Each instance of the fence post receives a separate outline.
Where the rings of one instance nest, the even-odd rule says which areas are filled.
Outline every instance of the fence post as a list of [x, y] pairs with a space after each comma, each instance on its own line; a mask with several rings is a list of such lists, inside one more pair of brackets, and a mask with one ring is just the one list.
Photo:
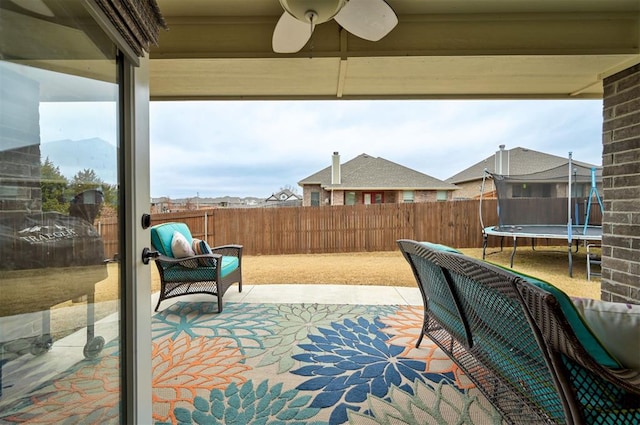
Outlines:
[[208, 222], [208, 218], [207, 220], [208, 215], [206, 211], [204, 213], [204, 236], [203, 240], [207, 241], [208, 231], [208, 226], [207, 228]]

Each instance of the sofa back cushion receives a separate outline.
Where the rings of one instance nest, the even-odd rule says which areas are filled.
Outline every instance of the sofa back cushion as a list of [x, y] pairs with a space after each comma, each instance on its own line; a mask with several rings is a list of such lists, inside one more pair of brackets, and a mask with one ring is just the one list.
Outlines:
[[573, 303], [593, 332], [603, 344], [624, 367], [640, 372], [640, 305], [634, 305], [625, 303], [579, 298], [572, 298]]
[[153, 247], [161, 254], [170, 257], [175, 257], [171, 246], [172, 244], [173, 236], [176, 231], [182, 234], [185, 238], [188, 244], [191, 245], [193, 239], [189, 229], [185, 223], [173, 222], [169, 222], [156, 225], [151, 227], [151, 242]]

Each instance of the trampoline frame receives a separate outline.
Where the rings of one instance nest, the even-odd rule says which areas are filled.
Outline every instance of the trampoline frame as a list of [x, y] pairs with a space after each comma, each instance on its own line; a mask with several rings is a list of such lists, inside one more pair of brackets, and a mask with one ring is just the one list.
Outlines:
[[[503, 241], [506, 236], [513, 239], [513, 247], [510, 259], [510, 267], [513, 268], [514, 259], [518, 245], [517, 238], [531, 238], [532, 248], [535, 249], [535, 239], [553, 239], [569, 241], [569, 248], [568, 252], [569, 264], [569, 276], [572, 276], [573, 268], [573, 261], [571, 245], [574, 240], [576, 244], [576, 251], [577, 253], [579, 241], [585, 241], [589, 242], [594, 241], [601, 242], [602, 238], [602, 226], [582, 225], [573, 225], [570, 240], [567, 226], [563, 225], [510, 225], [501, 227], [493, 226], [483, 228], [483, 249], [482, 258], [485, 259], [489, 236], [496, 236], [501, 237], [501, 251], [503, 247]], [[544, 231], [542, 230], [555, 230], [553, 231]]]

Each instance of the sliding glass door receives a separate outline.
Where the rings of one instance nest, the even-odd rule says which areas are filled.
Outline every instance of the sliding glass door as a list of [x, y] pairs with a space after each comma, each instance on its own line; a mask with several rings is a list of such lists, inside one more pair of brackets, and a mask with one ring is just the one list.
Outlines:
[[117, 49], [89, 14], [80, 0], [40, 1], [0, 0], [0, 256], [0, 423], [121, 423], [124, 389], [123, 366], [121, 251], [121, 122], [120, 75]]

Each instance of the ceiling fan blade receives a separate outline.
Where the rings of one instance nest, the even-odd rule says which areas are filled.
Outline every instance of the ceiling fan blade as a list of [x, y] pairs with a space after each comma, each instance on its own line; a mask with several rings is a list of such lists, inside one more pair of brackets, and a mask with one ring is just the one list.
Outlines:
[[285, 11], [279, 20], [274, 30], [272, 41], [273, 49], [275, 53], [294, 53], [300, 51], [305, 45], [311, 37], [312, 29], [311, 24], [300, 21]]
[[334, 18], [341, 26], [351, 33], [366, 40], [373, 41], [377, 41], [385, 36], [397, 25], [398, 21], [396, 14], [390, 6], [383, 0], [349, 0], [346, 4]]

